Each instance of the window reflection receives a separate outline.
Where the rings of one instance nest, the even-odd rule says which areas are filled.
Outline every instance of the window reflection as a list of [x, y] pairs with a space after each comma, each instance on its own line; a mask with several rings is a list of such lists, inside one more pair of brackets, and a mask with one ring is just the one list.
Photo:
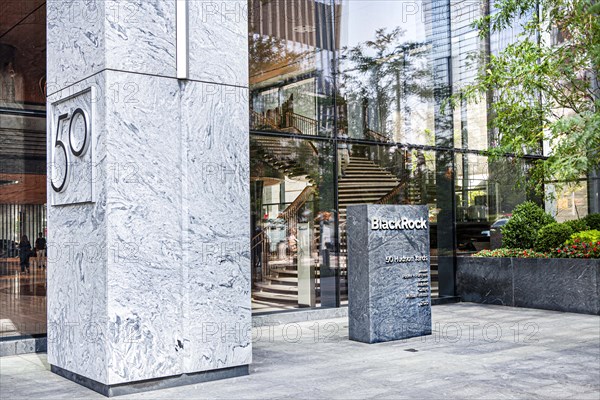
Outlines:
[[[346, 300], [346, 208], [352, 204], [417, 204], [428, 205], [431, 231], [433, 295], [454, 296], [454, 256], [500, 245], [499, 227], [509, 219], [514, 208], [525, 200], [542, 201], [523, 189], [531, 169], [527, 161], [508, 157], [491, 160], [481, 154], [497, 142], [494, 130], [488, 128], [488, 110], [495, 93], [487, 93], [479, 103], [459, 102], [453, 110], [446, 103], [449, 96], [474, 80], [481, 63], [481, 53], [494, 54], [516, 39], [519, 29], [493, 34], [488, 41], [480, 38], [472, 23], [494, 5], [432, 0], [409, 2], [389, 0], [250, 0], [250, 74], [253, 181], [253, 203], [255, 308], [334, 306]], [[556, 203], [546, 205], [564, 219], [580, 213], [587, 201], [584, 185], [572, 192], [558, 194]], [[281, 285], [293, 282], [294, 289]]]
[[275, 131], [313, 136], [332, 136], [334, 122], [333, 81], [333, 67], [334, 53], [338, 46], [335, 39], [333, 17], [334, 4], [328, 1], [308, 0], [249, 0], [249, 42], [251, 103], [251, 127], [256, 130]]
[[[423, 5], [415, 2], [409, 12], [406, 2], [386, 1], [342, 1], [342, 10], [340, 18], [342, 46], [338, 54], [340, 71], [338, 86], [340, 97], [340, 132], [346, 132], [350, 138], [366, 139], [384, 142], [395, 142], [434, 145], [434, 126], [431, 51], [432, 47], [427, 37]], [[370, 15], [374, 18], [364, 18]]]
[[528, 165], [523, 159], [507, 158], [489, 160], [487, 157], [471, 154], [456, 154], [456, 175], [455, 190], [457, 237], [458, 253], [469, 253], [485, 249], [500, 247], [499, 228], [511, 217], [514, 207], [527, 200], [537, 200], [530, 196], [524, 188], [528, 172]]
[[45, 1], [4, 1], [0, 15], [0, 337], [46, 333], [46, 278], [44, 250], [46, 245], [40, 240], [46, 237], [46, 116], [45, 112], [46, 90], [46, 33]]
[[[343, 169], [343, 175], [338, 184], [338, 201], [340, 213], [340, 268], [342, 277], [346, 275], [346, 257], [347, 251], [346, 228], [346, 211], [348, 206], [355, 204], [401, 204], [428, 205], [429, 213], [431, 241], [432, 294], [435, 298], [438, 294], [438, 277], [439, 254], [453, 249], [439, 249], [444, 243], [438, 243], [438, 235], [452, 236], [452, 226], [444, 223], [445, 215], [451, 214], [451, 204], [446, 203], [444, 196], [438, 195], [437, 158], [435, 152], [394, 146], [353, 144], [351, 148], [349, 162]], [[345, 293], [346, 280], [342, 280], [342, 293]], [[342, 295], [342, 301], [347, 299]]]
[[336, 213], [333, 194], [334, 153], [332, 143], [251, 135], [251, 171], [252, 237], [253, 307], [255, 311], [271, 311], [279, 309], [305, 307], [333, 307], [339, 304], [338, 292], [339, 282], [338, 263], [335, 251]]

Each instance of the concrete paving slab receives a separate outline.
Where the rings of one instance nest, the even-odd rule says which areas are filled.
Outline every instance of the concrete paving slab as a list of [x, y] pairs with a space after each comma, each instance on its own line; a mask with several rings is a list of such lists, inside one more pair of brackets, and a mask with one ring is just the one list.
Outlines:
[[[292, 322], [272, 327], [258, 327], [254, 329], [254, 359], [249, 376], [120, 397], [124, 399], [311, 399], [438, 399], [600, 399], [600, 317], [507, 307], [461, 303], [433, 307], [433, 322], [439, 326], [432, 336], [372, 345], [349, 341], [347, 319], [341, 318], [318, 321]], [[98, 394], [51, 373], [44, 353], [0, 358], [0, 398], [5, 399], [55, 399], [104, 398]], [[527, 321], [536, 324], [535, 336], [523, 328]], [[462, 326], [462, 335], [456, 336], [456, 326]], [[503, 334], [497, 338], [493, 333], [499, 328]]]

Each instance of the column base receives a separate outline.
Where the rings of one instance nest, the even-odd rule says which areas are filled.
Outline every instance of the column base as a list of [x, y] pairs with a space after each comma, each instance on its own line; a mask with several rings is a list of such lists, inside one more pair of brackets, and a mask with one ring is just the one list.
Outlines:
[[126, 395], [193, 384], [248, 375], [249, 373], [249, 366], [245, 365], [227, 368], [173, 376], [148, 380], [112, 385], [107, 385], [66, 370], [55, 365], [51, 365], [51, 371], [56, 374], [90, 389], [107, 397]]

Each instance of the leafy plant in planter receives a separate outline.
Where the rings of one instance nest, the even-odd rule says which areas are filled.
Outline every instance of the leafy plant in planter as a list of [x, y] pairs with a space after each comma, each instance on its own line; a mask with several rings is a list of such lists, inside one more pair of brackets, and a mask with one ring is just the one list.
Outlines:
[[473, 254], [473, 257], [480, 257], [503, 258], [549, 258], [549, 255], [547, 253], [537, 252], [533, 250], [514, 249], [514, 248], [509, 249], [503, 248], [492, 250], [481, 250], [480, 252]]
[[587, 224], [589, 227], [589, 229], [596, 230], [600, 230], [600, 213], [595, 213], [597, 214], [591, 214], [587, 215], [584, 219]]
[[512, 218], [500, 229], [503, 235], [502, 242], [504, 248], [533, 248], [537, 239], [539, 230], [545, 226], [555, 222], [554, 218], [533, 202], [529, 201], [521, 204], [514, 209]]
[[595, 243], [600, 242], [600, 230], [589, 230], [573, 234], [570, 238], [565, 244], [570, 245], [577, 243], [575, 242], [584, 243]]
[[552, 223], [541, 228], [538, 232], [537, 238], [534, 245], [534, 249], [537, 251], [542, 252], [550, 251], [565, 244], [571, 237], [575, 233], [570, 224], [564, 223]]
[[590, 242], [584, 242], [579, 239], [575, 239], [573, 244], [563, 246], [553, 250], [551, 253], [553, 257], [560, 258], [600, 258], [600, 241]]
[[571, 227], [574, 233], [582, 232], [583, 231], [590, 230], [591, 228], [585, 219], [575, 219], [577, 220], [572, 220], [563, 222], [562, 224], [567, 225]]

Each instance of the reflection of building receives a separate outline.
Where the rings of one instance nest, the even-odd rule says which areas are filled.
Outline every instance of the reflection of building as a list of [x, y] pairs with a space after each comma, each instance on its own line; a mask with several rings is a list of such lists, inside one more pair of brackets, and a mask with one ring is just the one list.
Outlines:
[[[494, 35], [487, 41], [480, 38], [471, 24], [493, 6], [470, 2], [427, 0], [410, 7], [400, 2], [334, 1], [296, 2], [251, 2], [250, 35], [255, 45], [269, 43], [271, 52], [257, 54], [251, 61], [251, 85], [253, 180], [264, 187], [251, 193], [262, 198], [264, 209], [275, 207], [285, 211], [287, 224], [293, 229], [295, 219], [308, 212], [314, 218], [327, 209], [336, 211], [338, 219], [336, 245], [339, 255], [333, 281], [338, 287], [339, 302], [345, 301], [345, 208], [351, 203], [404, 203], [429, 205], [432, 224], [433, 276], [439, 275], [439, 295], [453, 295], [454, 255], [489, 247], [489, 224], [511, 212], [514, 207], [529, 197], [526, 192], [515, 188], [515, 183], [527, 178], [527, 161], [508, 159], [490, 162], [481, 152], [494, 144], [494, 131], [488, 131], [488, 103], [493, 100], [493, 93], [477, 104], [463, 102], [450, 112], [443, 104], [450, 94], [474, 81], [481, 53], [498, 52], [517, 37], [519, 27]], [[279, 265], [276, 269], [263, 268], [275, 279], [263, 276], [254, 296], [257, 309], [298, 306], [296, 292], [298, 264], [292, 258], [281, 264], [273, 250], [261, 257], [263, 267]], [[320, 284], [330, 278], [321, 255], [316, 249], [320, 233], [315, 223], [312, 230], [314, 244], [312, 263], [316, 273], [315, 297], [321, 296]], [[268, 205], [270, 193], [280, 193], [278, 199], [285, 198], [285, 204]], [[291, 179], [305, 188], [303, 192], [292, 192]], [[263, 211], [255, 211], [254, 224], [261, 225]], [[333, 14], [333, 19], [321, 18], [322, 14]], [[272, 171], [277, 171], [278, 181], [272, 178]]]
[[254, 89], [251, 98], [251, 120], [255, 128], [283, 130], [287, 132], [314, 135], [321, 129], [332, 129], [333, 117], [333, 103], [322, 100], [332, 95], [332, 60], [339, 42], [332, 19], [334, 7], [326, 2], [311, 0], [273, 1], [249, 1], [250, 56], [253, 61], [250, 67], [250, 82]]
[[[468, 56], [481, 49], [497, 49], [510, 38], [492, 38], [490, 44], [482, 43], [469, 25], [482, 11], [472, 3], [429, 0], [418, 2], [355, 0], [249, 0], [247, 20], [230, 4], [247, 2], [223, 2], [223, 10], [202, 8], [204, 2], [188, 1], [195, 18], [189, 18], [189, 79], [177, 79], [175, 12], [164, 1], [152, 0], [153, 7], [138, 9], [139, 23], [120, 24], [107, 12], [108, 23], [96, 23], [92, 3], [49, 1], [56, 14], [75, 17], [47, 26], [43, 1], [22, 2], [0, 14], [0, 36], [0, 117], [0, 245], [10, 250], [21, 233], [45, 232], [47, 208], [51, 238], [110, 238], [111, 251], [123, 255], [123, 245], [135, 243], [137, 250], [125, 246], [125, 260], [68, 259], [52, 264], [65, 275], [52, 275], [48, 293], [54, 296], [52, 315], [85, 319], [110, 308], [111, 326], [102, 326], [114, 341], [101, 341], [94, 360], [113, 360], [113, 365], [128, 366], [152, 355], [172, 375], [211, 369], [216, 358], [243, 364], [249, 353], [247, 344], [223, 340], [200, 342], [204, 315], [220, 323], [245, 325], [251, 312], [269, 312], [285, 309], [338, 307], [347, 301], [346, 262], [346, 208], [352, 204], [422, 204], [430, 208], [433, 297], [453, 297], [455, 257], [489, 245], [489, 226], [529, 196], [513, 184], [527, 176], [527, 160], [505, 158], [491, 163], [482, 152], [492, 144], [493, 134], [487, 130], [486, 102], [476, 105], [461, 104], [453, 113], [442, 107], [451, 92], [472, 79], [475, 69], [467, 64]], [[54, 80], [47, 93], [51, 103], [91, 86], [97, 90], [96, 139], [100, 154], [95, 171], [101, 189], [97, 201], [46, 207], [46, 168], [55, 173], [55, 165], [46, 162], [60, 146], [51, 141], [57, 116], [47, 110], [50, 129], [46, 131], [45, 72]], [[46, 327], [45, 272], [36, 270], [34, 277], [43, 288], [21, 302], [5, 295], [28, 279], [14, 268], [13, 250], [0, 259], [0, 319], [15, 323], [1, 335], [43, 333]], [[590, 201], [578, 193], [558, 199], [563, 216]], [[124, 342], [126, 333], [143, 339], [116, 351], [111, 345]], [[49, 70], [45, 71], [46, 25], [49, 29]], [[157, 371], [142, 367], [129, 369], [148, 377]], [[65, 3], [76, 8], [62, 13]]]
[[[45, 54], [45, 8], [38, 4], [9, 1], [2, 4], [0, 14], [0, 308], [0, 318], [3, 322], [0, 328], [0, 336], [15, 336], [23, 333], [46, 333], [45, 271], [34, 268], [35, 280], [30, 279], [14, 280], [12, 273], [19, 270], [18, 254], [16, 246], [24, 233], [33, 244], [39, 232], [45, 234], [46, 220], [46, 167]], [[19, 301], [14, 301], [10, 293], [23, 293]]]

